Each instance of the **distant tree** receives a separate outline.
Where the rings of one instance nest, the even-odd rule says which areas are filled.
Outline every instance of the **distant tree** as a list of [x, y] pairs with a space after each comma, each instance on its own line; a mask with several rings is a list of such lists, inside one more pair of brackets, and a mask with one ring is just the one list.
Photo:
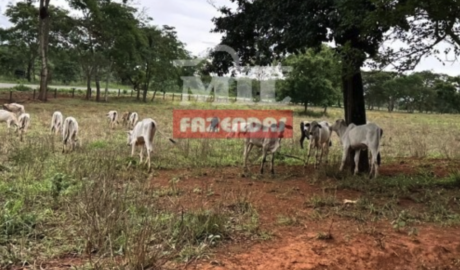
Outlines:
[[332, 50], [325, 46], [320, 52], [316, 52], [310, 49], [305, 53], [294, 54], [287, 57], [282, 65], [290, 66], [294, 69], [289, 73], [284, 81], [280, 81], [280, 85], [281, 99], [285, 97], [290, 97], [292, 101], [303, 104], [306, 114], [309, 103], [317, 106], [322, 106], [326, 108], [334, 104], [339, 94], [340, 75], [339, 62], [334, 56]]

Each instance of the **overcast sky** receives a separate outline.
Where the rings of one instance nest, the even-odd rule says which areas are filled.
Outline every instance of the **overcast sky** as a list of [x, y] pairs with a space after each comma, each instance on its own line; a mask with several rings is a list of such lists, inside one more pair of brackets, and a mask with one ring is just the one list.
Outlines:
[[[156, 25], [165, 25], [175, 26], [181, 41], [186, 43], [186, 48], [196, 55], [203, 53], [207, 49], [216, 45], [220, 42], [220, 35], [215, 33], [209, 33], [213, 26], [211, 19], [219, 13], [209, 4], [207, 0], [135, 0], [138, 7], [145, 7], [149, 16], [153, 18]], [[448, 74], [454, 76], [460, 75], [460, 63], [447, 63], [445, 66], [433, 57], [429, 57], [422, 60], [422, 62], [417, 66], [416, 71], [426, 70], [430, 70], [434, 72]], [[3, 15], [7, 3], [12, 2], [16, 2], [19, 0], [0, 0], [0, 27], [9, 26], [9, 22]], [[230, 4], [229, 0], [214, 0], [218, 5], [225, 4]], [[52, 4], [56, 3], [63, 4], [66, 0], [51, 0]], [[398, 45], [386, 44], [386, 46], [396, 46]]]

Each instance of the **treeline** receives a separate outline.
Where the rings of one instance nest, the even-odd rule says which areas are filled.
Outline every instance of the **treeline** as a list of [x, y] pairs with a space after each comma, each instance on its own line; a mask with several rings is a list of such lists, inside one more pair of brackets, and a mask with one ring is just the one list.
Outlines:
[[[191, 70], [173, 66], [173, 59], [190, 59], [191, 55], [185, 48], [185, 44], [179, 40], [174, 27], [165, 25], [161, 27], [153, 25], [150, 18], [130, 4], [111, 1], [90, 0], [86, 1], [68, 0], [70, 10], [54, 6], [49, 6], [48, 82], [68, 84], [85, 81], [87, 85], [87, 99], [92, 98], [92, 84], [96, 85], [96, 101], [103, 101], [103, 88], [107, 89], [109, 81], [116, 81], [130, 86], [137, 91], [137, 98], [146, 101], [147, 91], [155, 91], [179, 87], [180, 76], [193, 74]], [[12, 28], [0, 29], [0, 72], [4, 79], [23, 79], [33, 83], [39, 80], [41, 63], [39, 52], [39, 9], [31, 0], [8, 4], [5, 14], [12, 24]]]
[[391, 112], [397, 109], [409, 112], [442, 113], [460, 113], [460, 76], [454, 77], [443, 74], [437, 74], [429, 71], [415, 72], [409, 75], [403, 75], [392, 72], [386, 72], [381, 71], [377, 72], [363, 72], [363, 79], [364, 91], [367, 109], [371, 110], [384, 108]]

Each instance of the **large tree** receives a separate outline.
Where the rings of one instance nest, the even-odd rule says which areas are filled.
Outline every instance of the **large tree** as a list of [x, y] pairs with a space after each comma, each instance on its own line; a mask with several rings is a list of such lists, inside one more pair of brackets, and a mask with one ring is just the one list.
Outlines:
[[48, 72], [48, 56], [49, 34], [49, 27], [50, 23], [49, 8], [50, 0], [39, 0], [39, 27], [38, 31], [39, 35], [39, 51], [41, 59], [40, 87], [39, 93], [38, 95], [38, 99], [43, 101], [47, 101]]
[[[218, 8], [223, 16], [214, 18], [215, 27], [212, 31], [223, 33], [222, 44], [228, 45], [238, 52], [241, 61], [245, 64], [267, 65], [274, 59], [287, 53], [295, 53], [299, 51], [304, 51], [308, 48], [320, 48], [323, 42], [335, 42], [337, 51], [341, 55], [342, 73], [342, 84], [346, 122], [359, 125], [366, 123], [366, 118], [361, 69], [367, 57], [376, 55], [385, 32], [390, 28], [377, 22], [371, 23], [366, 19], [376, 9], [371, 0], [311, 0], [307, 1], [249, 0], [230, 0], [237, 5], [236, 11], [226, 7]], [[231, 56], [224, 52], [212, 52], [213, 64], [210, 70], [223, 74], [233, 65]], [[366, 150], [360, 158], [360, 171], [367, 171], [369, 167]]]

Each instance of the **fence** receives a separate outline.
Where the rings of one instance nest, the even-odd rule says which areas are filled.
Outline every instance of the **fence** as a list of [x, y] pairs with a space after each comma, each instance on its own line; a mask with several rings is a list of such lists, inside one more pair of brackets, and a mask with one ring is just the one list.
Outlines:
[[[180, 93], [157, 92], [154, 96], [153, 92], [148, 92], [147, 100], [154, 101], [152, 100], [187, 101], [218, 102], [231, 102], [242, 101], [247, 102], [252, 101], [256, 103], [257, 99], [244, 98], [209, 95], [184, 94]], [[3, 90], [0, 90], [0, 100], [11, 103], [12, 102], [23, 102], [27, 100], [36, 100], [38, 97], [38, 89], [20, 91], [20, 90], [7, 89]], [[47, 99], [68, 98], [85, 98], [88, 91], [74, 88], [68, 89], [59, 89], [55, 88], [53, 89], [49, 89], [47, 93]], [[133, 90], [124, 90], [118, 89], [118, 91], [113, 89], [108, 91], [107, 96], [108, 98], [125, 98], [129, 97], [133, 98], [137, 97], [137, 92]], [[92, 89], [91, 100], [94, 100], [96, 96], [96, 91]], [[100, 96], [103, 100], [105, 96], [105, 90], [101, 90]], [[267, 101], [271, 103], [275, 101]], [[142, 99], [142, 92], [141, 97]]]

